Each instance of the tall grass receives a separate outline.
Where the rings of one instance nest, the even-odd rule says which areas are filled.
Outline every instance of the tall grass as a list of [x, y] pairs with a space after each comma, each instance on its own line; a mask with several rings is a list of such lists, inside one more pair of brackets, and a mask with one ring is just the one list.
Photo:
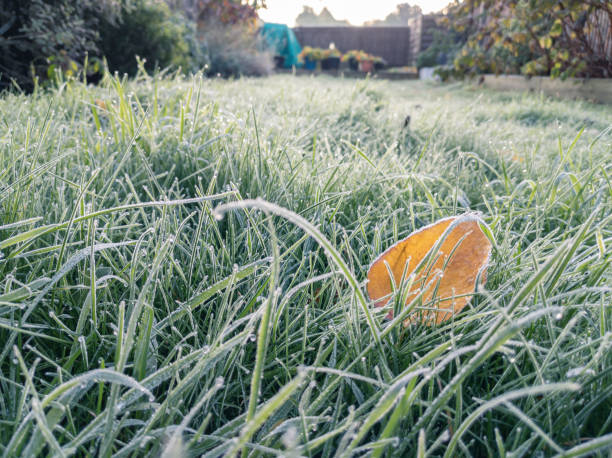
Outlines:
[[[540, 96], [476, 91], [468, 87], [284, 76], [234, 81], [141, 75], [130, 81], [107, 75], [97, 88], [73, 81], [32, 95], [4, 94], [0, 99], [0, 453], [4, 456], [275, 456], [554, 456], [606, 455], [612, 444], [612, 276], [610, 271], [612, 235], [612, 112], [611, 107], [555, 100]], [[479, 210], [495, 242], [487, 283], [467, 309], [442, 326], [403, 326], [403, 315], [390, 321], [368, 301], [364, 285], [368, 264], [382, 251], [411, 232], [442, 217]]]

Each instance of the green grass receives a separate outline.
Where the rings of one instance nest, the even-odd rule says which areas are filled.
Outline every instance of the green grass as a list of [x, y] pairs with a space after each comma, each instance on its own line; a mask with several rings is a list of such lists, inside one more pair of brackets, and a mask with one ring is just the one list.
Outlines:
[[[279, 76], [266, 79], [216, 80], [141, 77], [131, 82], [106, 76], [98, 88], [72, 82], [58, 89], [26, 95], [4, 94], [0, 99], [0, 448], [2, 456], [239, 456], [555, 456], [607, 455], [612, 445], [612, 177], [612, 108], [529, 95], [485, 92], [466, 86]], [[402, 327], [401, 319], [385, 321], [386, 310], [374, 309], [364, 293], [367, 266], [382, 251], [411, 232], [438, 219], [468, 211], [480, 211], [495, 240], [487, 284], [464, 311], [443, 325]]]

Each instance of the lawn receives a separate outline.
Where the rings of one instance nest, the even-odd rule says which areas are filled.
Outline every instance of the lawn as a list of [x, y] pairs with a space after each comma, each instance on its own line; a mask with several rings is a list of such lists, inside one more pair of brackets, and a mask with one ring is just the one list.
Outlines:
[[[57, 89], [0, 96], [0, 453], [6, 456], [335, 456], [583, 456], [607, 456], [612, 443], [612, 107], [577, 101], [561, 101], [533, 94], [494, 93], [459, 84], [439, 86], [420, 83], [284, 76], [232, 80], [143, 76], [129, 82], [107, 75], [98, 87], [73, 81]], [[486, 284], [463, 311], [442, 325], [403, 325], [402, 319], [386, 320], [387, 310], [373, 307], [364, 290], [368, 265], [389, 246], [437, 219], [477, 210], [490, 230], [494, 245]]]

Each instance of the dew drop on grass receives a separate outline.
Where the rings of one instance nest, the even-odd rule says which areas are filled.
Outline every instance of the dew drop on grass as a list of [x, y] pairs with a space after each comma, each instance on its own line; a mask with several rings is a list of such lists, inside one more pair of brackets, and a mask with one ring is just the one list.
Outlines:
[[563, 314], [564, 313], [560, 312], [556, 314], [555, 314], [554, 318], [557, 320], [558, 320], [562, 319], [563, 315]]
[[592, 369], [587, 369], [584, 367], [578, 367], [568, 370], [565, 377], [569, 378], [576, 377], [582, 375], [595, 375], [595, 371]]
[[298, 433], [296, 428], [292, 426], [287, 429], [287, 430], [283, 436], [282, 435], [281, 441], [286, 448], [288, 449], [292, 448], [296, 446], [298, 441]]

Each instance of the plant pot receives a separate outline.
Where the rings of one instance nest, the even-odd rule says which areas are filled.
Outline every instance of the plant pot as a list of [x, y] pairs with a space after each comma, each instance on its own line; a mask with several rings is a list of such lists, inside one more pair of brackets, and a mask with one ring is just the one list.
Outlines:
[[385, 68], [385, 64], [382, 62], [375, 62], [374, 65], [374, 70], [377, 71], [383, 70]]
[[338, 70], [340, 63], [340, 58], [338, 57], [329, 57], [323, 60], [322, 59], [321, 66], [322, 70]]
[[315, 71], [317, 65], [317, 61], [306, 58], [304, 62], [304, 68], [307, 70]]
[[374, 67], [374, 62], [370, 60], [365, 60], [360, 62], [359, 63], [359, 70], [362, 72], [368, 73], [373, 71]]
[[356, 59], [350, 58], [352, 59], [349, 59], [348, 63], [350, 70], [354, 71], [358, 71], [359, 69], [359, 63]]

